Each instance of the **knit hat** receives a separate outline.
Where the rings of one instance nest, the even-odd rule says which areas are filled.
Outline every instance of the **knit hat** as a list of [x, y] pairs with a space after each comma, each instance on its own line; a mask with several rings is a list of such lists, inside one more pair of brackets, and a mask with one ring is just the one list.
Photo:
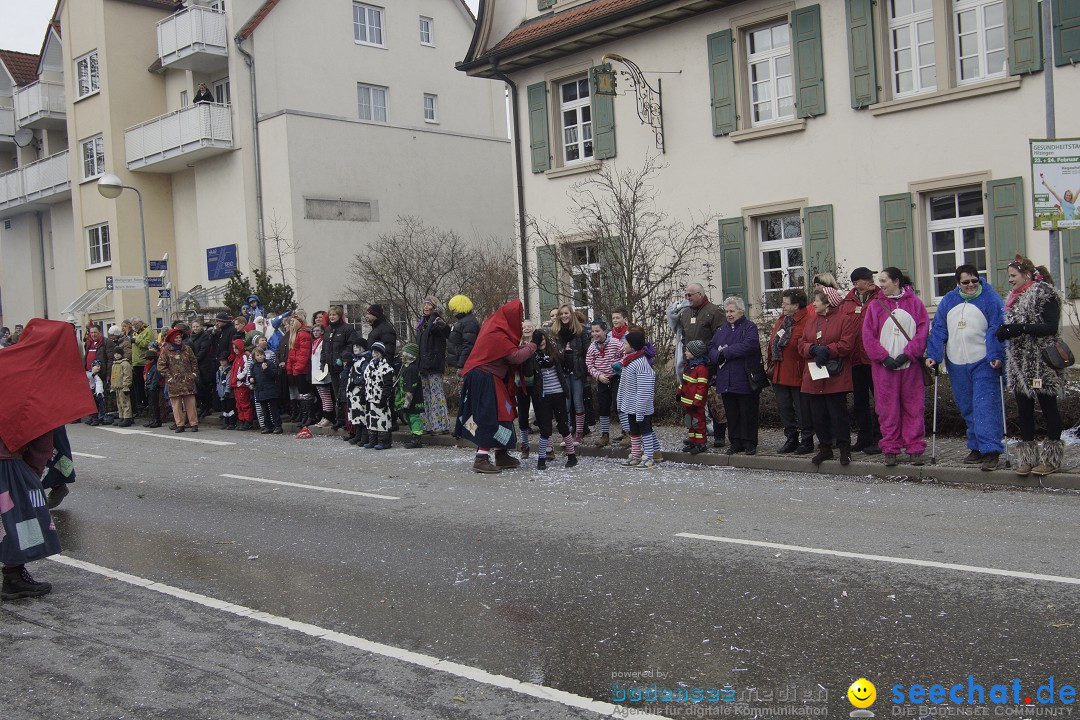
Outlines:
[[436, 310], [439, 306], [439, 302], [438, 299], [430, 296], [423, 298], [422, 304], [431, 304]]
[[385, 357], [387, 354], [386, 348], [384, 344], [380, 342], [376, 342], [370, 345], [370, 350], [378, 352]]
[[119, 346], [121, 345], [116, 345], [113, 351], [115, 355], [123, 355], [124, 351], [123, 347]]
[[640, 331], [631, 331], [626, 334], [625, 339], [632, 349], [636, 351], [642, 350], [646, 341], [645, 334]]
[[851, 282], [854, 282], [860, 280], [873, 280], [874, 275], [872, 271], [868, 268], [860, 266], [852, 271], [850, 275]]
[[691, 340], [686, 345], [686, 349], [695, 357], [700, 357], [704, 355], [707, 350], [707, 346], [705, 342], [700, 340]]
[[418, 357], [418, 345], [415, 343], [408, 343], [403, 346], [402, 350], [402, 354], [410, 356], [414, 358]]
[[472, 301], [467, 296], [459, 294], [454, 296], [448, 301], [447, 306], [450, 311], [456, 314], [466, 314], [472, 311], [474, 306]]
[[823, 286], [822, 290], [826, 296], [831, 307], [838, 307], [843, 301], [843, 296], [837, 289], [827, 286]]
[[381, 304], [376, 303], [371, 305], [367, 308], [367, 312], [377, 318], [384, 318], [384, 311]]

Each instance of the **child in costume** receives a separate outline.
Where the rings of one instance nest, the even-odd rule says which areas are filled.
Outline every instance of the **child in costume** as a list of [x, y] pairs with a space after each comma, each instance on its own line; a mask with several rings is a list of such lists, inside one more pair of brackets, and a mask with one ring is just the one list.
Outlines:
[[216, 378], [215, 386], [221, 409], [222, 428], [226, 430], [235, 430], [237, 424], [235, 403], [229, 381], [231, 368], [227, 358], [220, 358]]
[[262, 434], [282, 434], [281, 420], [278, 411], [278, 403], [279, 395], [278, 382], [280, 371], [275, 362], [268, 357], [269, 352], [263, 348], [257, 347], [251, 353], [251, 364], [249, 381], [252, 386], [255, 400], [261, 411], [259, 415]]
[[105, 418], [105, 409], [104, 384], [100, 376], [102, 365], [100, 361], [95, 360], [92, 364], [87, 376], [92, 394], [97, 407], [97, 415], [91, 415], [87, 421], [88, 425], [94, 426], [102, 424]]
[[684, 414], [684, 422], [689, 430], [686, 450], [692, 454], [698, 454], [706, 450], [706, 424], [705, 415], [709, 381], [709, 370], [706, 357], [707, 347], [705, 342], [698, 340], [692, 340], [686, 344], [680, 389], [678, 395], [680, 406]]
[[348, 425], [352, 430], [346, 438], [348, 443], [372, 449], [377, 441], [368, 428], [368, 403], [364, 378], [364, 371], [371, 358], [371, 354], [358, 344], [353, 344], [351, 354], [342, 358], [349, 369], [347, 380], [344, 386], [347, 401], [348, 415]]
[[404, 447], [411, 449], [422, 448], [423, 423], [422, 416], [424, 405], [422, 386], [422, 381], [419, 369], [418, 354], [418, 346], [414, 343], [408, 343], [402, 349], [403, 366], [397, 383], [396, 406], [403, 414], [406, 422], [410, 429], [411, 439]]
[[133, 425], [133, 415], [131, 403], [131, 390], [133, 379], [131, 363], [125, 356], [123, 347], [117, 345], [114, 350], [114, 360], [111, 372], [111, 386], [116, 397], [119, 421], [118, 427], [127, 427]]
[[367, 402], [367, 427], [369, 435], [368, 443], [364, 446], [379, 450], [392, 448], [392, 410], [394, 379], [394, 370], [386, 356], [386, 347], [380, 342], [373, 342], [370, 347], [371, 357], [364, 370], [363, 377], [365, 394]]
[[654, 412], [655, 374], [645, 350], [646, 342], [644, 333], [639, 330], [631, 330], [625, 335], [623, 343], [624, 356], [622, 360], [617, 404], [620, 410], [626, 413], [631, 437], [630, 457], [622, 464], [629, 467], [651, 469], [655, 466], [654, 456], [660, 446], [652, 427], [652, 416]]
[[604, 447], [610, 443], [610, 424], [612, 411], [618, 412], [614, 405], [618, 392], [619, 376], [612, 371], [612, 363], [617, 362], [622, 356], [621, 340], [616, 340], [609, 334], [601, 320], [591, 324], [591, 334], [592, 340], [586, 353], [586, 366], [589, 373], [596, 381], [595, 409], [598, 414], [601, 436], [595, 446]]
[[243, 339], [237, 338], [232, 341], [233, 352], [230, 356], [231, 366], [229, 380], [236, 406], [238, 422], [236, 426], [236, 430], [250, 430], [253, 426], [254, 415], [252, 405], [250, 388], [247, 379], [248, 357], [245, 352], [245, 343]]
[[540, 433], [537, 466], [538, 470], [546, 470], [546, 457], [551, 445], [551, 437], [553, 420], [563, 438], [567, 454], [566, 467], [574, 467], [578, 463], [575, 450], [575, 438], [570, 429], [566, 399], [568, 387], [559, 346], [545, 331], [534, 331], [532, 339], [537, 348], [534, 359], [536, 370], [533, 385], [533, 404]]

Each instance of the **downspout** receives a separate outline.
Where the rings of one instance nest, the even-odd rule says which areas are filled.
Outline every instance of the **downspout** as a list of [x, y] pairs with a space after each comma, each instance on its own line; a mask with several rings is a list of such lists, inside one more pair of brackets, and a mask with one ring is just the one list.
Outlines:
[[42, 288], [43, 316], [44, 320], [49, 318], [47, 294], [47, 282], [46, 261], [42, 214], [37, 210], [36, 214], [39, 237], [39, 247], [41, 255], [41, 276]]
[[526, 314], [528, 311], [530, 282], [529, 277], [528, 239], [525, 221], [526, 216], [525, 207], [524, 182], [523, 169], [521, 155], [521, 143], [520, 122], [518, 104], [518, 89], [513, 80], [498, 70], [498, 58], [492, 60], [492, 73], [509, 87], [511, 102], [517, 193], [520, 254], [521, 258], [521, 279], [523, 292], [525, 296]]
[[243, 39], [239, 33], [233, 38], [238, 50], [244, 58], [249, 70], [249, 78], [251, 90], [252, 123], [255, 149], [254, 155], [256, 191], [257, 219], [257, 226], [259, 257], [259, 267], [261, 271], [266, 271], [266, 258], [264, 226], [263, 196], [261, 174], [261, 154], [258, 121], [256, 70], [253, 56], [242, 47]]

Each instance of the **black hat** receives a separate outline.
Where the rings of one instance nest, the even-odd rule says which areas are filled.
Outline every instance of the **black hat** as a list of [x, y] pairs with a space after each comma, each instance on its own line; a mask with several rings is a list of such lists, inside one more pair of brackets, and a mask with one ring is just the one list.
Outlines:
[[378, 352], [385, 357], [387, 353], [385, 345], [381, 342], [375, 342], [370, 345], [370, 350]]
[[234, 318], [227, 312], [218, 312], [215, 316], [215, 321], [227, 322], [231, 322]]
[[378, 318], [384, 318], [384, 312], [381, 304], [376, 303], [371, 305], [367, 308], [367, 312], [374, 316]]
[[874, 276], [873, 272], [869, 269], [865, 267], [858, 267], [851, 272], [850, 277], [851, 281], [854, 282], [860, 280], [873, 280]]
[[640, 331], [631, 331], [626, 334], [625, 337], [626, 342], [630, 345], [633, 350], [638, 351], [642, 349], [646, 342], [645, 334]]

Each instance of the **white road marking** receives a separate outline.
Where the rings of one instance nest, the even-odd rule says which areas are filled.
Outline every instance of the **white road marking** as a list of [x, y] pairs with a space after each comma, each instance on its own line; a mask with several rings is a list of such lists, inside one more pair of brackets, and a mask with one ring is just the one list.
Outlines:
[[72, 451], [72, 456], [77, 457], [83, 457], [95, 459], [108, 459], [104, 456], [86, 453], [76, 452]]
[[[456, 676], [479, 683], [502, 688], [521, 694], [597, 713], [604, 716], [623, 717], [627, 708], [535, 684], [521, 681], [462, 664], [437, 658], [286, 618], [228, 602], [62, 555], [47, 558], [54, 562], [76, 568], [231, 614], [295, 631], [320, 639]], [[659, 715], [635, 713], [634, 717], [661, 719]]]
[[98, 429], [124, 435], [137, 434], [137, 435], [168, 439], [219, 446], [227, 446], [234, 445], [237, 443], [231, 442], [205, 439], [174, 433], [155, 433], [149, 430], [137, 430], [122, 428], [102, 427], [98, 427]]
[[951, 563], [833, 550], [742, 539], [687, 533], [676, 533], [677, 537], [760, 547], [855, 559], [951, 570], [1041, 581], [1080, 585], [1080, 578], [1033, 573]]
[[401, 497], [383, 495], [379, 494], [326, 487], [282, 481], [271, 480], [232, 474], [222, 474], [221, 477], [251, 481], [327, 492], [368, 497], [377, 499], [392, 500], [397, 500]]

